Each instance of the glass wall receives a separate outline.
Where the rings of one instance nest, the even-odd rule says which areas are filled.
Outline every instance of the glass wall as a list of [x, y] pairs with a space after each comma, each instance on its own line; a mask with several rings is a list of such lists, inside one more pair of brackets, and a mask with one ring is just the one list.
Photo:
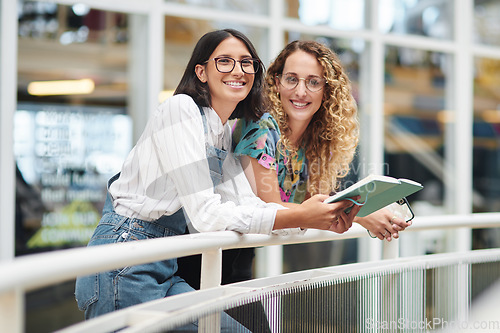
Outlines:
[[497, 19], [500, 15], [500, 9], [497, 1], [491, 0], [474, 0], [474, 15], [473, 36], [474, 42], [487, 45], [496, 46], [500, 46], [500, 21]]
[[268, 8], [269, 6], [268, 1], [262, 0], [256, 0], [252, 1], [244, 0], [163, 0], [166, 2], [183, 4], [190, 5], [213, 8], [218, 10], [242, 12], [250, 14], [260, 14], [264, 15], [268, 14]]
[[16, 225], [16, 255], [87, 244], [99, 219], [105, 198], [106, 180], [118, 171], [132, 144], [132, 122], [127, 114], [128, 44], [127, 15], [119, 13], [93, 9], [83, 4], [68, 6], [45, 2], [20, 1], [19, 11], [18, 66], [18, 106], [14, 118], [14, 152], [17, 166]]
[[366, 13], [364, 0], [352, 0], [348, 1], [338, 0], [286, 0], [287, 7], [286, 12], [287, 16], [299, 19], [301, 23], [311, 26], [325, 26], [332, 29], [343, 30], [359, 30], [366, 27], [365, 20]]
[[[16, 204], [15, 255], [20, 255], [86, 245], [100, 218], [106, 194], [106, 181], [119, 170], [132, 145], [132, 120], [128, 113], [129, 95], [129, 43], [128, 14], [96, 9], [83, 4], [70, 6], [38, 1], [18, 1], [18, 87], [17, 110], [14, 115], [13, 136], [16, 171]], [[77, 309], [74, 299], [74, 281], [67, 282], [26, 293], [26, 308], [25, 332], [50, 332], [82, 320], [84, 315]]]
[[[126, 14], [93, 9], [83, 4], [68, 6], [45, 2], [20, 1], [19, 25], [18, 82], [19, 100], [40, 103], [67, 103], [84, 105], [110, 105], [124, 107], [127, 101], [128, 35]], [[52, 91], [41, 93], [28, 89], [30, 83], [40, 81], [67, 80], [82, 80], [89, 79], [89, 91], [79, 92]], [[63, 82], [67, 87], [72, 82]]]
[[[423, 50], [388, 46], [385, 50], [384, 101], [384, 172], [392, 177], [412, 179], [422, 184], [425, 188], [407, 198], [416, 216], [447, 214], [451, 211], [446, 198], [453, 194], [446, 177], [448, 172], [446, 160], [448, 152], [456, 142], [445, 140], [450, 136], [448, 123], [453, 114], [447, 106], [447, 87], [448, 83], [446, 69], [450, 62], [450, 57], [442, 53]], [[426, 253], [442, 252], [446, 250], [445, 235], [440, 230], [432, 233], [402, 234], [401, 243], [403, 247], [402, 254], [414, 255]], [[418, 245], [410, 249], [408, 245], [413, 239]]]
[[484, 58], [476, 58], [474, 63], [475, 67], [474, 88], [474, 126], [473, 130], [474, 138], [474, 161], [473, 163], [474, 181], [473, 185], [475, 193], [473, 204], [475, 212], [491, 212], [500, 210], [500, 92], [500, 60]]
[[[500, 60], [488, 58], [476, 57], [474, 63], [475, 72], [474, 83], [474, 114], [473, 137], [473, 206], [474, 212], [500, 212], [500, 85]], [[475, 248], [488, 248], [500, 246], [500, 229], [484, 230], [480, 229], [473, 232], [473, 244]]]
[[415, 207], [418, 214], [428, 214], [445, 213], [444, 202], [445, 183], [444, 179], [445, 169], [444, 158], [445, 140], [445, 127], [443, 123], [447, 114], [445, 103], [445, 93], [446, 77], [443, 71], [446, 55], [439, 53], [406, 48], [386, 47], [385, 74], [384, 112], [385, 122], [385, 149], [386, 173], [392, 177], [412, 179], [424, 185], [424, 189], [410, 197], [411, 201], [418, 200], [431, 209]]
[[452, 39], [454, 36], [453, 32], [454, 16], [454, 0], [435, 1], [417, 0], [380, 0], [379, 13], [380, 31], [384, 33], [390, 33], [402, 35], [414, 35], [442, 39]]

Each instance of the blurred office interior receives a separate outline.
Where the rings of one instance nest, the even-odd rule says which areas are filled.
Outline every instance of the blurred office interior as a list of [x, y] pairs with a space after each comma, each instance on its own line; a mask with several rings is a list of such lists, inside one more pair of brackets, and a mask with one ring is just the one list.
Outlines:
[[[222, 28], [236, 28], [252, 39], [266, 67], [288, 42], [298, 39], [312, 39], [322, 42], [339, 54], [353, 84], [361, 125], [360, 147], [347, 183], [372, 173], [412, 179], [424, 185], [425, 189], [408, 198], [417, 217], [500, 211], [500, 1], [492, 0], [210, 0], [79, 0], [27, 1], [1, 0], [0, 58], [3, 72], [0, 79], [2, 179], [3, 185], [1, 202], [2, 230], [14, 230], [6, 234], [0, 247], [3, 261], [12, 257], [85, 245], [99, 219], [106, 192], [106, 180], [117, 172], [156, 106], [173, 93], [196, 42], [205, 32]], [[374, 259], [380, 251], [380, 243], [368, 238], [310, 245], [283, 246], [282, 272]], [[73, 299], [73, 281], [27, 294], [26, 332], [48, 332], [83, 319]], [[500, 246], [499, 230], [470, 230], [438, 231], [404, 234], [398, 242], [401, 256]], [[7, 18], [7, 12], [17, 12], [17, 20]], [[265, 256], [257, 256], [257, 261], [267, 260]]]

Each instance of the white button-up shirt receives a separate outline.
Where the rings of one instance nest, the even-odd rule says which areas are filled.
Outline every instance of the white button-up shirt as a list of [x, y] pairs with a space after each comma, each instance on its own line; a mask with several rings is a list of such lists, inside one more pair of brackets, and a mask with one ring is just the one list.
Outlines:
[[[248, 182], [238, 159], [229, 151], [223, 165], [223, 182], [214, 188], [211, 178], [206, 153], [206, 142], [219, 148], [231, 149], [231, 129], [228, 123], [223, 125], [217, 113], [211, 108], [205, 108], [209, 135], [205, 135], [201, 115], [197, 105], [191, 97], [186, 95], [175, 95], [162, 103], [149, 121], [141, 137], [124, 162], [120, 176], [108, 189], [114, 200], [114, 207], [117, 214], [149, 221], [157, 219], [164, 215], [171, 215], [183, 207], [194, 228], [200, 232], [209, 231], [231, 230], [243, 233], [256, 233], [271, 234], [277, 209], [285, 209], [281, 205], [264, 202], [254, 195]], [[277, 233], [284, 234], [290, 233], [292, 228]]]

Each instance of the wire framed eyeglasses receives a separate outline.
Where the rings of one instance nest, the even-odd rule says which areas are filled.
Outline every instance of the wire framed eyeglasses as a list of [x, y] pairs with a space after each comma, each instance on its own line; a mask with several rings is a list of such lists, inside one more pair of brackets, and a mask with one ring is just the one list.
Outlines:
[[286, 73], [288, 74], [280, 74], [275, 76], [279, 79], [280, 84], [285, 88], [291, 90], [297, 87], [300, 81], [300, 80], [304, 80], [307, 89], [312, 92], [316, 92], [320, 90], [324, 87], [326, 83], [326, 79], [316, 76], [311, 76], [307, 78], [300, 78], [293, 74]]
[[239, 61], [242, 71], [247, 74], [253, 74], [257, 73], [260, 67], [260, 60], [253, 58], [247, 58], [239, 60], [236, 60], [230, 57], [217, 57], [208, 60], [204, 63], [207, 63], [212, 60], [215, 62], [215, 66], [218, 71], [222, 73], [228, 73], [232, 72], [235, 67], [237, 61], [238, 63]]

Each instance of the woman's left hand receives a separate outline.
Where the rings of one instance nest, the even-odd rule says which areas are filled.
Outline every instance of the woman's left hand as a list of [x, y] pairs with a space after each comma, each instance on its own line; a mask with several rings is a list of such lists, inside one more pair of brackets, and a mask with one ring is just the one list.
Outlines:
[[[344, 210], [340, 211], [336, 221], [333, 222], [329, 230], [334, 232], [341, 233], [345, 232], [346, 231], [351, 227], [354, 220], [355, 220], [356, 214], [360, 211], [361, 207], [362, 206], [354, 205], [350, 207], [350, 211], [347, 215]], [[360, 198], [358, 197], [353, 199], [356, 200]], [[342, 227], [345, 226], [344, 228]]]
[[355, 221], [361, 225], [368, 230], [370, 234], [382, 240], [386, 239], [387, 241], [391, 241], [393, 238], [396, 239], [399, 237], [399, 232], [404, 230], [411, 225], [411, 222], [407, 223], [401, 218], [396, 217], [388, 208], [383, 208], [375, 212], [364, 217], [356, 217]]

